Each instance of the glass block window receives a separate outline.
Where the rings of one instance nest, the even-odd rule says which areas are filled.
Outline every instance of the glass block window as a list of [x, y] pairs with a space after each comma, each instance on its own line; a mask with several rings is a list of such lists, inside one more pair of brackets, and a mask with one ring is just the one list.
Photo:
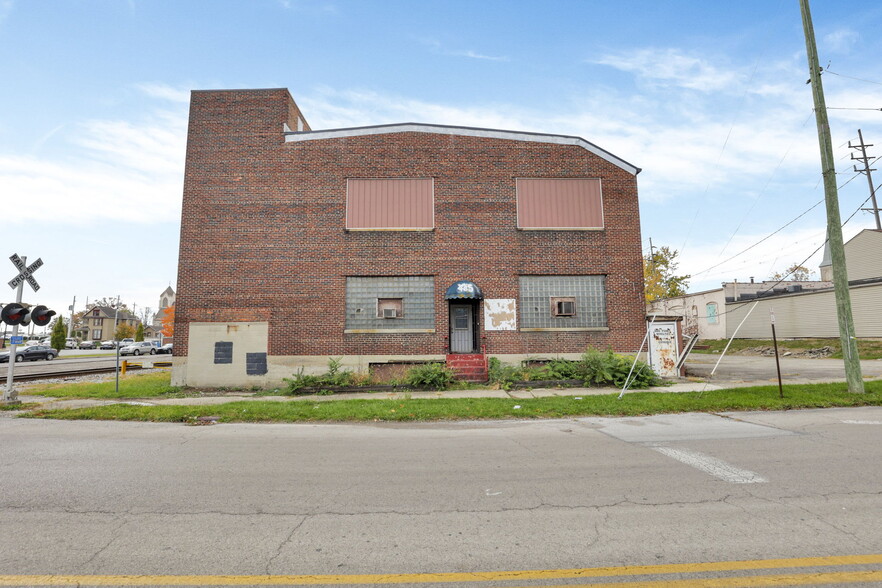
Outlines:
[[520, 294], [518, 305], [520, 314], [521, 328], [535, 329], [584, 328], [602, 328], [608, 326], [606, 308], [605, 275], [590, 275], [588, 276], [521, 276], [519, 280]]
[[390, 276], [388, 277], [346, 277], [346, 330], [435, 329], [434, 291], [434, 276]]

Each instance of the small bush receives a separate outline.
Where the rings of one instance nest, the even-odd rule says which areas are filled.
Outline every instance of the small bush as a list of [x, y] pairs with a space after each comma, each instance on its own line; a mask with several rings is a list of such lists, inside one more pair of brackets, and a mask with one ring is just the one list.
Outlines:
[[328, 362], [328, 370], [325, 374], [317, 375], [308, 375], [304, 373], [304, 367], [299, 368], [297, 373], [290, 378], [285, 378], [288, 387], [287, 392], [294, 395], [303, 394], [305, 390], [318, 389], [319, 393], [328, 392], [324, 387], [344, 387], [367, 383], [352, 371], [341, 369], [342, 358], [330, 358]]
[[407, 372], [404, 379], [405, 386], [414, 387], [419, 387], [443, 390], [447, 388], [455, 379], [454, 372], [441, 363], [427, 363], [410, 368]]
[[614, 385], [618, 387], [623, 387], [631, 373], [629, 388], [644, 388], [659, 384], [663, 382], [650, 366], [644, 362], [638, 360], [635, 365], [632, 359], [616, 354], [610, 350], [603, 352], [590, 347], [582, 356], [581, 363], [584, 370], [582, 377], [587, 385]]

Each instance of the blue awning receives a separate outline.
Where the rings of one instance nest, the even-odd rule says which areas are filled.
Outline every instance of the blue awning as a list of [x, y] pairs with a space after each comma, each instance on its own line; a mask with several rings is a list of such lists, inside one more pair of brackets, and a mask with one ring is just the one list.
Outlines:
[[470, 281], [462, 280], [451, 285], [447, 290], [445, 294], [445, 299], [473, 299], [480, 300], [484, 298], [482, 291], [477, 285]]

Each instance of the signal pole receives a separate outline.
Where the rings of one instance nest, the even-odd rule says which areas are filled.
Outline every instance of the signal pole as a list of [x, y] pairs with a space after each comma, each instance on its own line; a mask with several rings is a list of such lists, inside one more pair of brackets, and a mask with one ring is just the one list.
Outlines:
[[872, 208], [868, 209], [863, 209], [874, 213], [876, 226], [876, 230], [882, 230], [882, 224], [880, 220], [879, 210], [876, 198], [875, 190], [870, 172], [877, 170], [869, 168], [869, 159], [866, 152], [866, 147], [874, 146], [871, 144], [865, 144], [863, 139], [861, 130], [858, 129], [860, 143], [853, 146], [849, 140], [849, 148], [861, 150], [861, 156], [856, 156], [852, 153], [850, 159], [860, 161], [864, 164], [864, 169], [859, 169], [854, 165], [854, 172], [865, 173], [868, 181], [872, 204]]
[[855, 393], [864, 393], [860, 362], [857, 350], [845, 258], [836, 182], [834, 157], [815, 39], [808, 0], [800, 0], [800, 5], [806, 43], [808, 63], [818, 132], [827, 215], [827, 235], [831, 255], [834, 289], [841, 344], [843, 353], [848, 391]]

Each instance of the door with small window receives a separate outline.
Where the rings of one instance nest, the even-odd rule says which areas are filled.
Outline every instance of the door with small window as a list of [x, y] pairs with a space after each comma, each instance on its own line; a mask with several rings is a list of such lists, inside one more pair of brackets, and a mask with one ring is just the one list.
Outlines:
[[473, 305], [469, 304], [450, 304], [450, 349], [451, 353], [470, 353], [474, 351], [474, 328]]

